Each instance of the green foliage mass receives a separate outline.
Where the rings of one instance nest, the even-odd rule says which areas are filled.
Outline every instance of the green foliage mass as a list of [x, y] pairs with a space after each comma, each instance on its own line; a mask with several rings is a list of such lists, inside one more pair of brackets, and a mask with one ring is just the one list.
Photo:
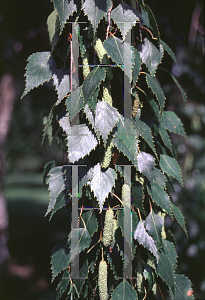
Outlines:
[[[186, 233], [186, 228], [183, 216], [179, 208], [172, 203], [168, 188], [173, 178], [183, 185], [180, 168], [174, 155], [174, 150], [170, 138], [170, 132], [186, 136], [182, 123], [174, 112], [164, 110], [166, 99], [156, 75], [166, 50], [175, 62], [175, 55], [166, 43], [161, 40], [159, 29], [151, 9], [142, 1], [132, 7], [123, 1], [71, 0], [53, 0], [54, 10], [48, 18], [47, 25], [52, 51], [35, 53], [29, 57], [26, 69], [26, 87], [23, 96], [33, 89], [52, 79], [58, 98], [45, 122], [43, 140], [47, 134], [50, 142], [56, 138], [66, 152], [67, 158], [63, 166], [57, 166], [53, 163], [45, 167], [44, 174], [49, 186], [50, 198], [47, 213], [52, 215], [65, 205], [70, 215], [74, 208], [77, 197], [79, 210], [78, 227], [69, 230], [67, 239], [54, 247], [51, 259], [53, 280], [62, 273], [62, 279], [57, 286], [57, 300], [66, 295], [72, 300], [74, 296], [80, 299], [99, 299], [98, 276], [98, 267], [101, 260], [106, 260], [108, 267], [108, 291], [103, 299], [159, 299], [159, 293], [169, 294], [172, 299], [193, 299], [193, 295], [187, 296], [191, 291], [191, 283], [185, 276], [176, 274], [176, 249], [165, 229], [163, 214], [167, 214], [176, 219]], [[108, 246], [103, 244], [102, 236], [105, 226], [104, 222], [106, 209], [115, 207], [114, 217], [117, 225]], [[132, 199], [126, 199], [126, 208], [123, 204], [122, 186], [124, 182], [130, 188]], [[72, 278], [72, 271], [77, 255], [79, 259], [79, 278]], [[73, 169], [74, 165], [81, 165], [79, 173], [78, 183], [73, 183]], [[123, 269], [132, 265], [132, 271], [127, 278], [123, 278]], [[186, 95], [175, 77], [171, 75], [181, 92], [185, 101]], [[79, 62], [74, 61], [74, 48], [79, 50]], [[130, 246], [130, 256], [123, 252], [127, 242]], [[106, 163], [102, 163], [106, 155], [108, 147], [110, 151]], [[130, 175], [126, 174], [127, 166], [130, 166]], [[79, 44], [76, 48], [76, 41], [74, 37], [78, 37]], [[81, 66], [85, 66], [86, 60], [86, 73]], [[112, 67], [106, 66], [109, 61]]]

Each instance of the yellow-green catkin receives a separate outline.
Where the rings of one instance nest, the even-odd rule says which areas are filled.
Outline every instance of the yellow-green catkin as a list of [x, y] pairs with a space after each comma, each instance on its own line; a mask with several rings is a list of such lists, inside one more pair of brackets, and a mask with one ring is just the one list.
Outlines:
[[109, 85], [109, 81], [106, 80], [103, 85], [103, 93], [102, 100], [106, 102], [107, 103], [112, 106], [112, 101], [111, 90]]
[[111, 139], [111, 141], [106, 148], [105, 151], [104, 157], [102, 162], [101, 167], [105, 169], [109, 167], [111, 160], [112, 156], [112, 152], [113, 142]]
[[[100, 38], [95, 38], [94, 41], [93, 45], [99, 59], [101, 64], [108, 66], [110, 65], [110, 59], [108, 58], [107, 53]], [[106, 67], [106, 77], [109, 81], [113, 79], [113, 74], [112, 67]]]
[[152, 287], [152, 291], [155, 297], [157, 294], [157, 286], [156, 281]]
[[114, 217], [113, 222], [113, 234], [112, 239], [116, 238], [115, 237], [115, 231], [117, 230], [118, 226], [118, 222]]
[[83, 66], [83, 75], [85, 79], [89, 74], [90, 72], [89, 63], [88, 58], [89, 60], [89, 55], [87, 51], [83, 56], [82, 60]]
[[[161, 234], [163, 239], [167, 239], [166, 238], [165, 225], [164, 227], [163, 225]], [[165, 220], [166, 214], [167, 213], [162, 212], [158, 212], [158, 215], [163, 218], [163, 222]]]
[[98, 278], [98, 282], [99, 292], [100, 300], [107, 300], [107, 295], [108, 291], [107, 286], [107, 264], [105, 260], [101, 260], [99, 264]]
[[137, 262], [137, 269], [136, 267], [137, 275], [137, 289], [139, 293], [140, 293], [144, 292], [143, 283], [143, 265], [141, 261], [139, 259]]
[[130, 188], [128, 184], [124, 184], [122, 187], [122, 197], [123, 205], [129, 207], [130, 207], [131, 195], [131, 193]]
[[138, 112], [138, 110], [140, 106], [139, 98], [137, 94], [134, 100], [132, 111], [132, 115], [134, 119], [135, 117]]
[[110, 208], [106, 211], [105, 218], [103, 234], [103, 238], [102, 240], [105, 247], [109, 246], [112, 240], [113, 236], [113, 232], [114, 218], [114, 213], [112, 209]]

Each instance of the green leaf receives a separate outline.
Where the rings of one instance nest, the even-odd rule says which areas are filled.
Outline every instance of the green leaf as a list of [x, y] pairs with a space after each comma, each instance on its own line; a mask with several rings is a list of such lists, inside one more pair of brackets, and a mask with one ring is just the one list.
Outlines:
[[169, 156], [164, 154], [163, 156], [161, 153], [160, 158], [160, 166], [163, 172], [167, 173], [167, 175], [172, 176], [172, 177], [177, 179], [182, 186], [183, 186], [183, 183], [181, 175], [181, 171], [179, 166], [176, 160], [173, 158]]
[[[122, 233], [123, 236], [130, 245], [131, 247], [130, 240], [131, 228], [131, 224], [129, 223], [128, 222], [128, 218], [126, 216], [125, 211], [124, 209], [120, 209], [117, 216], [118, 224], [120, 226]], [[131, 217], [132, 229], [132, 237], [134, 234], [134, 232], [138, 224], [139, 220], [137, 214], [134, 212], [133, 211], [131, 215], [131, 211], [130, 210]], [[134, 245], [133, 250], [135, 247]], [[135, 254], [133, 253], [132, 253], [133, 255]], [[131, 202], [131, 199], [130, 200]]]
[[192, 292], [193, 291], [191, 286], [191, 282], [190, 281], [186, 276], [182, 275], [175, 274], [174, 277], [175, 290], [175, 294], [174, 296], [172, 290], [171, 292], [170, 290], [171, 294], [173, 300], [193, 300], [195, 299], [193, 295], [189, 296], [187, 295], [188, 291]]
[[63, 207], [71, 201], [71, 196], [66, 188], [65, 190], [64, 190], [60, 193], [56, 199], [54, 206], [51, 212], [50, 221], [51, 219], [56, 212], [58, 210]]
[[149, 6], [145, 4], [145, 7], [148, 13], [150, 24], [157, 39], [160, 40], [160, 35], [157, 23], [153, 13], [152, 12]]
[[139, 43], [137, 47], [142, 61], [147, 67], [151, 75], [154, 76], [156, 72], [158, 66], [161, 62], [162, 58], [163, 58], [164, 50], [161, 44], [158, 44], [157, 48], [154, 43], [147, 38], [144, 38], [143, 42]]
[[96, 104], [98, 99], [98, 95], [100, 88], [98, 87], [95, 91], [91, 97], [88, 101], [88, 104], [93, 111], [95, 111], [96, 107]]
[[128, 77], [130, 82], [131, 82], [132, 78], [132, 60], [130, 59], [131, 55], [131, 46], [129, 43], [125, 42], [124, 42], [120, 39], [114, 36], [113, 37], [106, 39], [103, 43], [103, 45], [106, 51], [107, 51], [107, 55], [123, 70]]
[[[71, 253], [70, 257], [70, 261], [74, 261], [75, 257], [82, 251], [87, 248], [89, 248], [91, 242], [91, 238], [87, 229], [85, 228], [74, 228], [70, 233], [68, 239], [68, 243], [69, 241], [71, 251], [69, 252]], [[71, 242], [72, 244], [72, 250], [71, 247]]]
[[171, 75], [174, 82], [175, 82], [179, 89], [181, 93], [183, 98], [184, 104], [186, 104], [187, 100], [187, 96], [184, 90], [174, 75], [170, 74]]
[[150, 74], [146, 74], [146, 79], [148, 86], [149, 87], [150, 87], [154, 94], [155, 94], [160, 106], [160, 110], [162, 111], [165, 104], [165, 96], [161, 87], [159, 83], [156, 78], [156, 77], [151, 76]]
[[145, 214], [144, 208], [143, 205], [143, 198], [144, 194], [143, 191], [143, 186], [138, 182], [134, 181], [132, 184], [132, 203], [137, 209], [138, 207], [141, 213]]
[[136, 157], [138, 145], [138, 141], [137, 137], [138, 137], [134, 128], [131, 121], [127, 118], [123, 118], [122, 115], [117, 123], [117, 129], [114, 135], [113, 144], [126, 156], [127, 156], [130, 161], [137, 167], [137, 161]]
[[[57, 106], [65, 96], [67, 96], [70, 91], [70, 71], [67, 67], [63, 67], [59, 69], [54, 71], [52, 78], [53, 78], [53, 82], [55, 86], [56, 91], [58, 96], [58, 100], [56, 103]], [[74, 89], [77, 85], [76, 81], [73, 80], [73, 87]]]
[[54, 208], [56, 201], [56, 199], [65, 188], [66, 188], [65, 185], [63, 174], [63, 167], [62, 166], [58, 167], [52, 168], [50, 172], [49, 173], [49, 181], [48, 179], [50, 195], [50, 200], [47, 211], [45, 215], [45, 216]]
[[126, 281], [128, 280], [123, 279], [123, 281], [116, 287], [112, 293], [111, 298], [113, 300], [134, 300], [138, 299], [137, 293], [136, 292], [132, 286]]
[[66, 106], [69, 113], [70, 120], [72, 120], [76, 115], [83, 107], [84, 106], [82, 90], [82, 86], [79, 86], [81, 87], [75, 89], [68, 97], [66, 101]]
[[68, 18], [73, 15], [74, 12], [77, 11], [77, 7], [76, 2], [78, 1], [74, 0], [60, 0], [62, 1], [56, 0], [52, 0], [53, 4], [54, 2], [54, 7], [57, 11], [61, 24], [61, 29], [60, 33], [62, 33], [64, 27]]
[[121, 139], [117, 136], [113, 138], [113, 145], [117, 147], [117, 149], [121, 152], [134, 164], [136, 163], [135, 156], [135, 154], [129, 149], [131, 148], [128, 148], [127, 144], [123, 142], [123, 140]]
[[113, 186], [115, 186], [115, 180], [117, 179], [117, 175], [115, 171], [111, 168], [109, 168], [105, 171], [103, 171], [102, 172], [100, 163], [98, 163], [98, 164], [94, 166], [93, 175], [92, 179], [90, 183], [91, 190], [92, 190], [99, 203], [100, 209], [102, 212], [103, 204], [108, 195], [111, 191]]
[[181, 121], [175, 113], [171, 111], [163, 111], [161, 115], [161, 125], [166, 129], [171, 132], [176, 133], [185, 137], [186, 137], [186, 134], [184, 130], [183, 125]]
[[34, 88], [47, 82], [52, 78], [52, 71], [55, 67], [55, 63], [53, 57], [52, 57], [50, 52], [39, 52], [32, 54], [28, 59], [28, 64], [27, 62], [25, 77], [26, 75], [26, 87], [24, 92], [21, 98], [23, 98], [28, 92]]
[[165, 188], [166, 187], [165, 180], [166, 182], [166, 178], [165, 176], [158, 168], [154, 168], [153, 173], [153, 181], [151, 182], [154, 182], [162, 188]]
[[147, 249], [156, 257], [156, 258], [158, 262], [158, 255], [156, 246], [154, 240], [146, 231], [144, 225], [142, 221], [141, 220], [138, 224], [136, 229], [134, 233], [134, 239], [138, 239], [137, 240], [143, 247]]
[[49, 145], [51, 145], [53, 138], [53, 129], [52, 125], [53, 119], [53, 112], [55, 105], [53, 105], [50, 112], [49, 113], [48, 118], [46, 115], [43, 119], [43, 125], [44, 125], [42, 141], [41, 145], [42, 145], [47, 134], [48, 136]]
[[107, 256], [107, 260], [110, 265], [111, 269], [112, 270], [114, 275], [116, 276], [114, 277], [122, 277], [123, 275], [123, 260], [122, 256], [121, 256], [119, 251], [113, 255], [113, 252], [108, 251]]
[[133, 65], [132, 72], [133, 85], [134, 87], [138, 79], [139, 73], [140, 75], [141, 64], [141, 60], [140, 55], [136, 48], [132, 48], [132, 67]]
[[43, 178], [43, 182], [45, 186], [46, 183], [48, 182], [46, 182], [48, 178], [47, 179], [48, 174], [52, 168], [53, 169], [55, 166], [55, 160], [53, 160], [48, 162], [44, 165], [43, 174], [42, 172]]
[[[91, 211], [86, 212], [82, 214], [82, 217], [85, 223], [86, 227], [86, 228], [88, 231], [90, 236], [92, 237], [94, 233], [98, 230], [98, 223], [97, 219], [95, 215], [95, 212], [91, 210]], [[80, 227], [84, 228], [84, 224], [82, 220], [80, 220]]]
[[[168, 134], [166, 130], [161, 124], [160, 122], [159, 127], [159, 133], [161, 137], [162, 140], [167, 148], [170, 149], [171, 153], [173, 152], [172, 148], [172, 144]], [[163, 111], [162, 115], [164, 113]]]
[[83, 83], [83, 87], [82, 87], [85, 103], [89, 102], [88, 101], [94, 93], [98, 86], [100, 85], [101, 81], [104, 81], [105, 79], [106, 71], [105, 73], [105, 68], [99, 67], [95, 67], [89, 74], [85, 79]]
[[104, 144], [105, 144], [109, 134], [111, 130], [112, 130], [119, 118], [119, 114], [117, 110], [117, 109], [111, 106], [104, 101], [98, 101], [97, 106], [96, 104], [95, 119], [95, 125], [98, 129], [103, 138]]
[[66, 132], [67, 136], [68, 156], [69, 160], [73, 163], [86, 155], [87, 155], [94, 149], [95, 149], [98, 143], [96, 138], [90, 130], [85, 124], [80, 124], [82, 125], [75, 125], [71, 127], [70, 127], [68, 132]]
[[89, 180], [91, 180], [93, 172], [93, 167], [90, 167], [89, 163], [87, 167], [83, 166], [79, 166], [78, 168], [79, 172], [79, 182], [78, 184], [80, 190], [84, 185], [86, 185]]
[[116, 23], [122, 34], [124, 40], [128, 31], [135, 25], [136, 21], [139, 21], [139, 15], [137, 11], [126, 3], [124, 2], [122, 3], [120, 3], [116, 8], [111, 11], [111, 19], [113, 19], [114, 23]]
[[145, 225], [146, 229], [151, 236], [152, 236], [155, 242], [157, 249], [160, 249], [162, 245], [162, 235], [161, 237], [162, 228], [164, 225], [164, 221], [162, 217], [161, 217], [157, 214], [153, 213], [153, 211], [151, 211], [147, 218], [145, 220]]
[[61, 280], [57, 287], [56, 292], [57, 290], [56, 300], [59, 300], [63, 294], [66, 290], [68, 286], [68, 285], [70, 282], [70, 275], [68, 271], [68, 270], [67, 268], [64, 272]]
[[157, 103], [156, 103], [154, 99], [149, 99], [149, 103], [152, 108], [152, 109], [155, 114], [157, 120], [159, 121], [160, 117], [159, 107]]
[[49, 16], [47, 20], [47, 25], [49, 36], [49, 38], [51, 46], [51, 52], [53, 51], [56, 45], [59, 40], [60, 27], [59, 18], [56, 10], [54, 10]]
[[171, 203], [169, 199], [169, 197], [165, 191], [164, 188], [160, 187], [157, 183], [153, 182], [151, 186], [151, 190], [147, 185], [148, 192], [152, 198], [153, 201], [165, 211], [172, 217], [171, 207]]
[[63, 131], [68, 132], [70, 127], [70, 124], [68, 112], [66, 115], [59, 120], [59, 125], [62, 127]]
[[179, 208], [172, 203], [171, 202], [171, 207], [173, 214], [175, 218], [179, 224], [183, 229], [187, 237], [188, 237], [188, 235], [184, 219], [183, 215]]
[[177, 65], [177, 60], [175, 55], [171, 48], [167, 45], [164, 41], [160, 40], [160, 44], [161, 43], [163, 47], [174, 61]]
[[174, 272], [172, 264], [168, 257], [165, 254], [158, 252], [159, 256], [159, 259], [156, 270], [157, 274], [162, 278], [162, 280], [166, 282], [166, 283], [173, 293], [174, 293], [175, 288], [174, 285]]
[[54, 246], [51, 257], [52, 273], [52, 282], [59, 273], [67, 267], [69, 266], [71, 260], [71, 256], [69, 246], [66, 240]]
[[149, 28], [151, 28], [149, 17], [148, 13], [145, 9], [145, 5], [143, 4], [144, 5], [139, 4], [143, 7], [141, 7], [141, 11], [140, 20], [143, 25], [145, 25]]
[[88, 277], [88, 269], [89, 271], [88, 265], [88, 261], [89, 260], [85, 259], [84, 260], [81, 267], [80, 268], [79, 273], [79, 277], [82, 277], [79, 279], [73, 279], [73, 281], [76, 287], [79, 294], [80, 294], [84, 283], [85, 283], [86, 278]]
[[102, 1], [98, 0], [86, 0], [83, 5], [82, 8], [84, 11], [85, 15], [87, 15], [94, 29], [94, 36], [96, 31], [96, 30], [102, 18], [106, 16], [109, 10], [112, 6], [112, 4], [111, 0], [106, 0]]
[[135, 243], [134, 238], [134, 232], [139, 222], [139, 219], [137, 213], [133, 210], [131, 214], [132, 220], [132, 260], [134, 259], [135, 253], [137, 246]]
[[147, 124], [137, 118], [134, 121], [133, 119], [133, 124], [135, 128], [137, 135], [142, 137], [150, 147], [155, 154], [157, 156], [153, 140], [152, 133], [150, 129], [147, 125]]
[[137, 156], [138, 168], [139, 171], [144, 175], [151, 181], [153, 178], [153, 172], [155, 164], [155, 159], [151, 154], [141, 151], [140, 151]]
[[174, 271], [175, 270], [177, 266], [177, 256], [176, 249], [174, 245], [174, 244], [167, 240], [163, 239], [162, 238], [163, 246], [163, 250], [165, 254], [170, 260], [172, 263]]

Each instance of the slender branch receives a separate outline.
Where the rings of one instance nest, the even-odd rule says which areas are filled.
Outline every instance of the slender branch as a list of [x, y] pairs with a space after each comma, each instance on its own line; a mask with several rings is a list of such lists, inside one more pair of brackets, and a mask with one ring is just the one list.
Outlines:
[[114, 196], [120, 201], [123, 206], [123, 202], [122, 201], [118, 196], [111, 192], [113, 195]]
[[70, 63], [70, 90], [72, 93], [72, 70], [73, 72], [72, 68], [73, 62], [73, 57], [72, 42], [72, 38], [70, 41], [70, 50], [71, 54]]
[[108, 12], [108, 23], [106, 35], [106, 39], [108, 39], [108, 35], [110, 26], [110, 18], [112, 7], [111, 7]]

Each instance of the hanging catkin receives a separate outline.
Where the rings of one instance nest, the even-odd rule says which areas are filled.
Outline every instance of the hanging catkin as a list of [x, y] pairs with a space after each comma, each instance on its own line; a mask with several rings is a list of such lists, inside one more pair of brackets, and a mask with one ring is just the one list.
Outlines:
[[103, 244], [105, 247], [109, 246], [112, 240], [113, 236], [114, 217], [114, 213], [112, 209], [110, 208], [106, 211], [105, 218], [103, 234]]
[[98, 281], [99, 292], [100, 300], [107, 300], [107, 264], [105, 260], [101, 260], [99, 264]]
[[94, 41], [93, 45], [101, 64], [103, 64], [107, 66], [106, 69], [106, 79], [109, 81], [113, 79], [113, 74], [112, 67], [108, 67], [112, 64], [110, 64], [110, 60], [107, 55], [107, 53], [100, 38], [95, 38]]
[[106, 148], [105, 151], [104, 157], [102, 162], [101, 167], [106, 169], [107, 168], [109, 167], [111, 160], [112, 156], [112, 152], [113, 142], [111, 139], [111, 141]]
[[109, 84], [109, 82], [110, 81], [106, 80], [103, 85], [103, 93], [102, 100], [106, 102], [107, 103], [112, 106], [112, 102], [111, 91]]
[[139, 107], [140, 107], [140, 104], [138, 95], [136, 93], [135, 97], [132, 110], [132, 115], [134, 119], [136, 115], [137, 115]]
[[[166, 237], [165, 226], [163, 225], [161, 234], [162, 236], [162, 238], [166, 239]], [[163, 223], [165, 221], [166, 213], [162, 212], [158, 212], [158, 215], [163, 218]]]
[[136, 267], [137, 275], [137, 289], [139, 293], [140, 293], [144, 292], [143, 285], [143, 265], [141, 261], [139, 259], [137, 262], [137, 269]]
[[90, 72], [89, 63], [88, 58], [89, 60], [89, 54], [87, 51], [83, 56], [82, 60], [83, 66], [83, 75], [85, 79], [89, 74]]

